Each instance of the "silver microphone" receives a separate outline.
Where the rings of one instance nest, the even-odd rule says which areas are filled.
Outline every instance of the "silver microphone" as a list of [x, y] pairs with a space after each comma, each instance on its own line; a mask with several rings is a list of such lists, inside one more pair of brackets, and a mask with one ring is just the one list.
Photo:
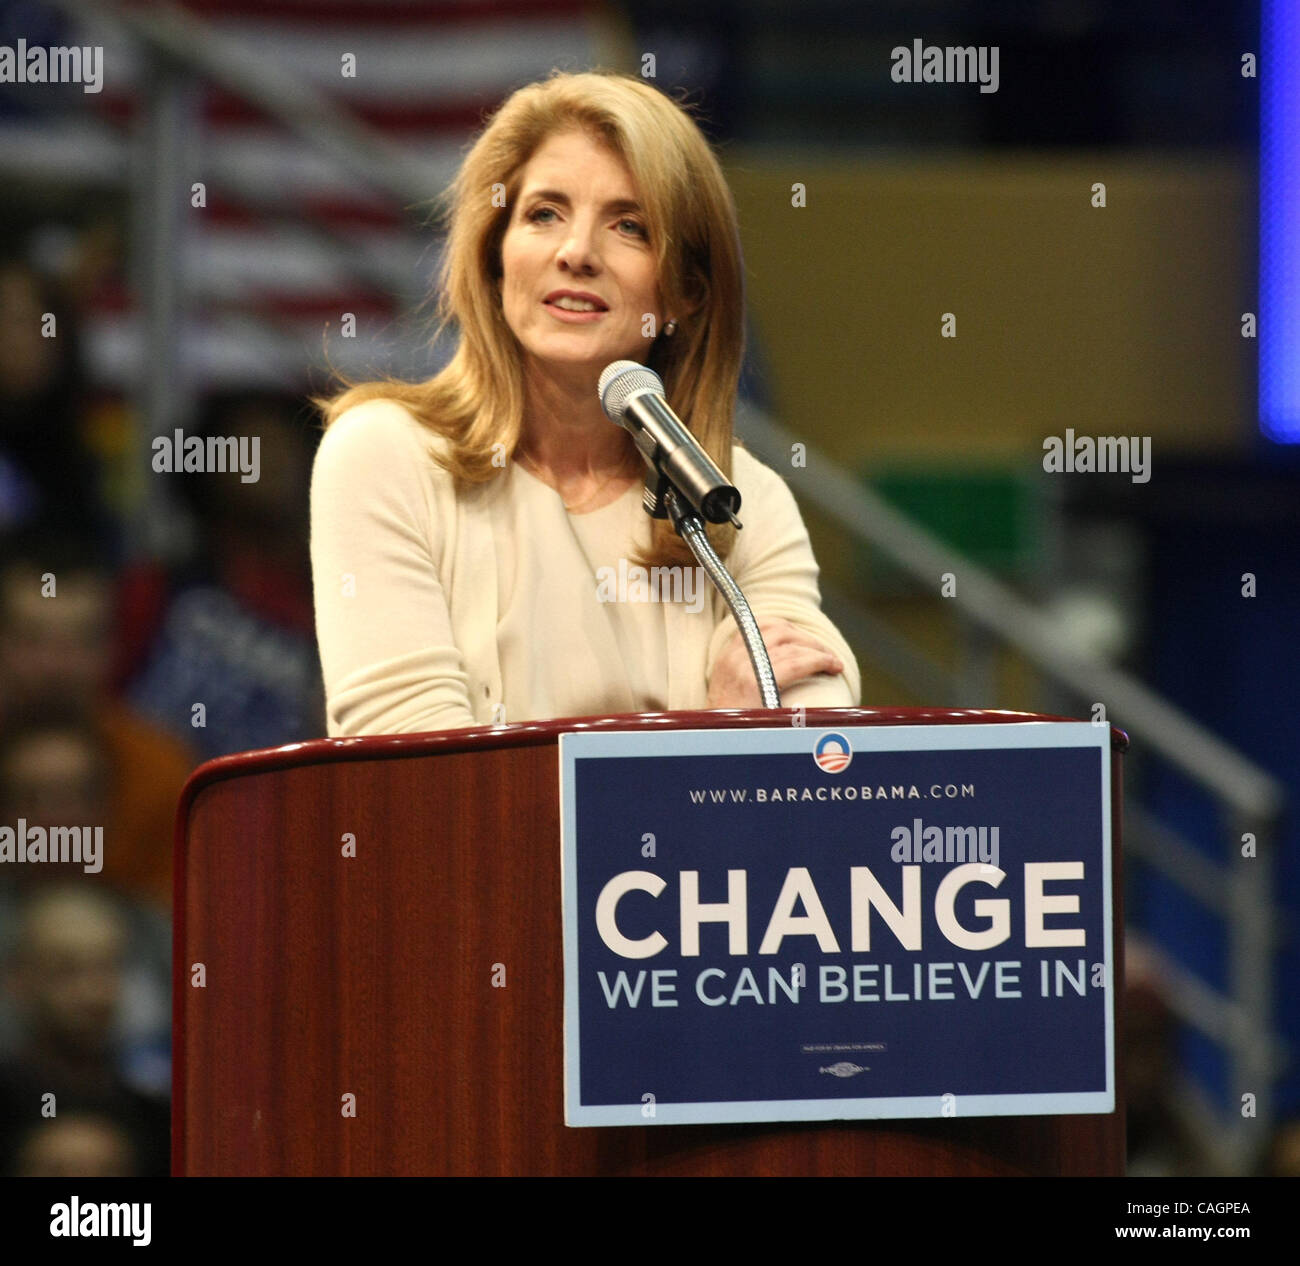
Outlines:
[[627, 429], [651, 469], [674, 485], [706, 520], [714, 523], [731, 522], [739, 526], [735, 513], [742, 503], [740, 494], [667, 404], [662, 380], [655, 372], [636, 362], [621, 359], [608, 365], [599, 378], [598, 391], [602, 408], [611, 421]]

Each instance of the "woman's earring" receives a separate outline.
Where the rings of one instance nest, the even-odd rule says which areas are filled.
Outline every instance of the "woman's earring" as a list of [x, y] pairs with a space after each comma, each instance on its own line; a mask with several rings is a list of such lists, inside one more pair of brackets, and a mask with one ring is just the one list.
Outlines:
[[677, 321], [674, 319], [669, 319], [665, 324], [663, 328], [663, 334], [666, 336], [672, 336], [677, 328]]

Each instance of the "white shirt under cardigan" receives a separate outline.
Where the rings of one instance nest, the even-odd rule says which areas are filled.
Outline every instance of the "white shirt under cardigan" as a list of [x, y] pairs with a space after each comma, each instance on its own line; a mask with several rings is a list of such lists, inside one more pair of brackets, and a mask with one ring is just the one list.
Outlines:
[[[566, 511], [560, 494], [512, 461], [497, 479], [457, 491], [451, 476], [433, 457], [447, 444], [394, 401], [373, 400], [347, 410], [324, 434], [314, 463], [311, 491], [311, 542], [316, 620], [330, 736], [404, 733], [582, 715], [706, 708], [711, 667], [736, 626], [723, 600], [701, 571], [687, 580], [702, 589], [683, 588], [679, 602], [667, 585], [641, 586], [629, 557], [650, 538], [639, 482], [614, 503], [583, 515]], [[795, 499], [781, 477], [737, 445], [731, 478], [742, 494], [741, 529], [728, 563], [759, 620], [783, 617], [828, 644], [846, 666], [843, 675], [811, 677], [782, 691], [785, 706], [853, 706], [860, 700], [860, 676], [849, 646], [820, 609], [818, 569]]]

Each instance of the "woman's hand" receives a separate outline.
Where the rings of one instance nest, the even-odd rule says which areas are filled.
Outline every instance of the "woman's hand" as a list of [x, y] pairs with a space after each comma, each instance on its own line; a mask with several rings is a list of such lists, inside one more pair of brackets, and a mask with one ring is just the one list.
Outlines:
[[[767, 647], [778, 689], [782, 690], [809, 677], [822, 673], [837, 675], [843, 671], [844, 664], [824, 643], [784, 619], [759, 621], [759, 628]], [[715, 664], [709, 686], [707, 708], [757, 708], [762, 706], [757, 680], [742, 638], [738, 631], [725, 645]]]

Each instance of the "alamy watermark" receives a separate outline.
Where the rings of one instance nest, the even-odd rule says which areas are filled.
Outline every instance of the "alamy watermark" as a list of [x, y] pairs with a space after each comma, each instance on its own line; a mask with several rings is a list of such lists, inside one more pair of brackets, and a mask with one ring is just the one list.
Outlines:
[[996, 93], [999, 85], [999, 46], [948, 46], [926, 45], [918, 38], [912, 41], [912, 46], [897, 46], [891, 50], [891, 78], [897, 83], [980, 83], [980, 94]]
[[260, 476], [260, 436], [184, 436], [182, 429], [176, 428], [171, 438], [159, 436], [152, 441], [152, 469], [159, 473], [215, 473], [240, 472], [242, 483], [256, 483]]
[[891, 860], [901, 864], [937, 863], [952, 864], [968, 864], [978, 862], [999, 870], [999, 826], [943, 826], [924, 824], [921, 819], [914, 819], [910, 826], [901, 824], [891, 829]]
[[80, 863], [85, 873], [100, 873], [102, 865], [103, 827], [56, 826], [48, 828], [28, 825], [25, 818], [18, 818], [17, 828], [0, 824], [0, 863]]
[[1133, 483], [1147, 483], [1151, 473], [1151, 436], [1076, 436], [1073, 428], [1067, 428], [1064, 437], [1050, 436], [1043, 440], [1043, 470], [1049, 473], [1129, 473]]
[[99, 93], [103, 86], [103, 46], [28, 46], [27, 41], [20, 38], [16, 46], [0, 45], [0, 84], [80, 83], [85, 93]]
[[621, 558], [617, 567], [603, 566], [597, 569], [597, 600], [602, 603], [613, 602], [684, 603], [688, 612], [699, 613], [703, 608], [708, 580], [703, 567], [660, 566], [644, 567]]
[[150, 1202], [107, 1202], [81, 1201], [80, 1197], [73, 1195], [68, 1202], [56, 1202], [50, 1206], [51, 1219], [48, 1231], [52, 1237], [105, 1237], [130, 1239], [134, 1246], [148, 1246], [151, 1242], [151, 1218], [152, 1206]]

